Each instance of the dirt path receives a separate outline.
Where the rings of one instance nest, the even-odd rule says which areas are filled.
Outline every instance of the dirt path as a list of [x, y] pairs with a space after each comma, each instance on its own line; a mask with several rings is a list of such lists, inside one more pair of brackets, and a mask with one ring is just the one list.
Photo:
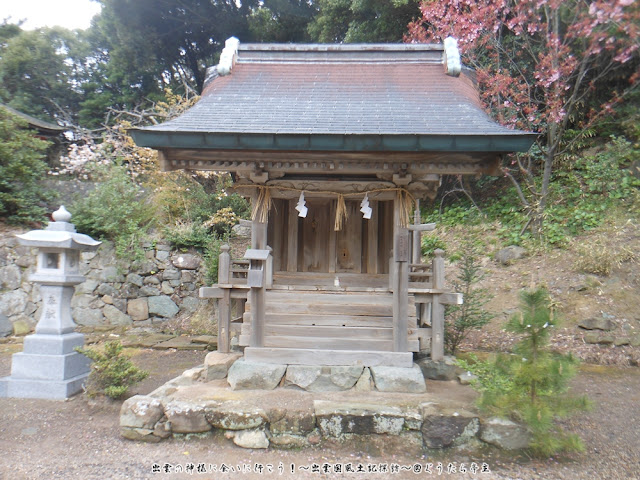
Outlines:
[[[91, 402], [81, 395], [67, 401], [0, 399], [0, 478], [9, 480], [28, 479], [92, 479], [201, 478], [212, 479], [263, 478], [447, 478], [552, 479], [627, 479], [640, 478], [640, 370], [586, 367], [574, 381], [575, 393], [587, 393], [594, 403], [594, 409], [584, 416], [567, 422], [567, 427], [582, 436], [587, 446], [586, 453], [560, 460], [534, 461], [499, 453], [489, 449], [473, 456], [461, 451], [428, 458], [410, 451], [395, 437], [371, 444], [354, 442], [294, 451], [275, 450], [253, 451], [239, 448], [221, 436], [173, 439], [157, 444], [148, 444], [126, 441], [119, 436], [118, 417], [120, 402]], [[147, 393], [184, 370], [202, 362], [205, 352], [163, 352], [143, 350], [134, 357], [137, 364], [151, 371], [151, 376], [132, 393]], [[423, 465], [434, 462], [433, 474], [401, 470], [397, 473], [337, 474], [333, 471], [335, 463], [359, 465], [366, 469], [371, 465], [414, 469], [415, 464]], [[240, 467], [240, 472], [178, 474], [152, 473], [153, 463], [174, 465], [203, 464], [208, 470], [211, 465]], [[488, 464], [491, 473], [437, 475], [437, 462], [442, 462], [445, 470], [449, 462], [469, 465], [473, 462]], [[10, 349], [3, 345], [0, 349], [0, 374], [6, 375], [10, 367]], [[314, 473], [300, 469], [314, 465], [331, 464], [331, 474]], [[255, 468], [258, 463], [266, 468], [263, 474], [243, 472], [243, 468]], [[290, 471], [292, 464], [296, 466], [295, 476]], [[265, 472], [270, 464], [273, 472]]]

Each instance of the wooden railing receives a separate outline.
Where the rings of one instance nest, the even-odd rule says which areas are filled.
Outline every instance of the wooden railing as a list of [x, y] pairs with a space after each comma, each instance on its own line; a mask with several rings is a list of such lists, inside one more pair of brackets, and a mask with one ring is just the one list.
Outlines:
[[[437, 249], [430, 263], [413, 262], [408, 264], [406, 289], [399, 300], [408, 303], [410, 295], [414, 297], [419, 324], [418, 327], [431, 327], [431, 355], [434, 360], [441, 360], [444, 355], [444, 304], [462, 304], [462, 295], [444, 291], [444, 252]], [[218, 351], [225, 353], [230, 352], [230, 333], [233, 325], [240, 327], [240, 324], [233, 324], [231, 316], [234, 302], [240, 320], [244, 311], [244, 305], [251, 290], [247, 283], [250, 261], [245, 259], [232, 260], [229, 253], [230, 249], [228, 245], [223, 245], [219, 256], [218, 273], [218, 285], [200, 288], [200, 297], [218, 299]], [[273, 280], [272, 255], [269, 255], [265, 263], [264, 285], [260, 290], [273, 288]], [[394, 273], [396, 269], [390, 267], [390, 290], [395, 283]], [[392, 267], [395, 257], [391, 255], [390, 262]]]

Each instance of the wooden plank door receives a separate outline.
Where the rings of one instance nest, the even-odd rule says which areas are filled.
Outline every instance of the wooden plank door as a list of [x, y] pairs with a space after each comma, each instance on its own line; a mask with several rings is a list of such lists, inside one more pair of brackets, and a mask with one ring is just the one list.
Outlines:
[[362, 215], [359, 211], [359, 201], [345, 201], [348, 216], [341, 231], [336, 232], [336, 260], [337, 272], [362, 273], [362, 252], [363, 222]]
[[307, 201], [308, 210], [307, 217], [302, 219], [298, 247], [298, 271], [307, 272], [329, 272], [329, 253], [330, 235], [333, 234], [333, 220], [330, 216], [331, 212], [331, 205], [329, 199], [323, 200], [314, 200]]

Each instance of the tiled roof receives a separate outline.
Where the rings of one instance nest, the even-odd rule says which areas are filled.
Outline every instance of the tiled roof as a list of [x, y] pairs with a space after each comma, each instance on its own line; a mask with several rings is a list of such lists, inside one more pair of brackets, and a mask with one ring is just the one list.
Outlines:
[[198, 103], [180, 117], [162, 124], [144, 128], [145, 132], [224, 134], [314, 135], [453, 136], [522, 136], [524, 132], [514, 131], [496, 124], [483, 110], [478, 94], [468, 71], [457, 77], [446, 76], [442, 60], [442, 47], [432, 45], [351, 45], [311, 46], [241, 45], [236, 62], [229, 75], [219, 76], [214, 73], [208, 82]]
[[30, 127], [35, 129], [44, 134], [44, 133], [48, 134], [55, 135], [62, 133], [65, 129], [65, 128], [55, 124], [41, 120], [19, 111], [12, 108], [4, 104], [0, 104], [0, 108], [3, 108], [26, 121]]

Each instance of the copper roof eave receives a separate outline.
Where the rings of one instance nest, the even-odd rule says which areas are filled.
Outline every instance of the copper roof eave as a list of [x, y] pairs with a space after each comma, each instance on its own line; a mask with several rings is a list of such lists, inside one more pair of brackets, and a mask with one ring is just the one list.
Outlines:
[[157, 149], [263, 150], [268, 151], [298, 150], [349, 152], [371, 151], [386, 152], [499, 152], [504, 153], [528, 151], [538, 134], [527, 132], [476, 135], [468, 134], [442, 135], [416, 134], [412, 135], [394, 134], [367, 134], [267, 133], [228, 133], [169, 131], [156, 131], [140, 129], [128, 130], [137, 145]]

